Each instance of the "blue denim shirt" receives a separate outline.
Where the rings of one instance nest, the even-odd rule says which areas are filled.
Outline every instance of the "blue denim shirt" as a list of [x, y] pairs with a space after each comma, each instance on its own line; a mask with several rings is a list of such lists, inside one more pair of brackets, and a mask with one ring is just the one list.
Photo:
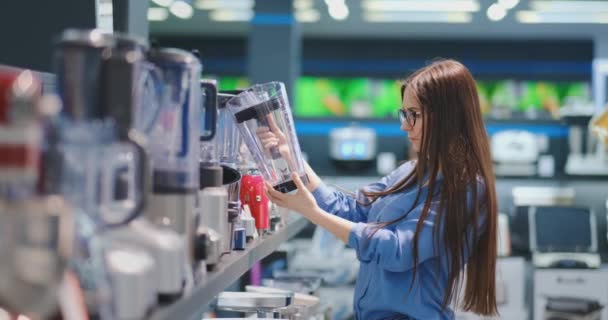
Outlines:
[[[390, 319], [454, 319], [454, 313], [449, 307], [441, 309], [448, 278], [447, 259], [441, 260], [435, 249], [442, 251], [440, 246], [434, 249], [433, 238], [433, 229], [436, 212], [432, 204], [431, 211], [422, 228], [419, 240], [419, 258], [416, 278], [410, 291], [413, 274], [413, 254], [412, 241], [428, 189], [423, 188], [419, 203], [405, 219], [381, 229], [369, 238], [370, 233], [375, 229], [367, 222], [389, 221], [402, 216], [412, 205], [416, 197], [417, 187], [379, 198], [371, 205], [359, 205], [356, 200], [367, 202], [366, 197], [358, 191], [355, 195], [350, 195], [331, 189], [322, 183], [313, 193], [318, 204], [323, 210], [356, 223], [349, 234], [348, 245], [356, 250], [360, 268], [355, 288], [354, 305], [356, 318], [363, 320]], [[404, 178], [414, 168], [414, 162], [407, 162], [379, 181], [363, 189], [370, 191], [382, 191]]]

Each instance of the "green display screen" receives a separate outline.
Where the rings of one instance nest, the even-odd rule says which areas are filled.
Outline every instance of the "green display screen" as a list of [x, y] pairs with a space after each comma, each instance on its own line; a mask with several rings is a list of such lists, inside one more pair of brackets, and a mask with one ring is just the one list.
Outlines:
[[[292, 104], [295, 116], [306, 118], [337, 118], [342, 117], [372, 119], [396, 118], [397, 110], [400, 106], [400, 82], [396, 80], [358, 77], [354, 78], [315, 77], [305, 76], [297, 80], [295, 88], [294, 100]], [[507, 118], [519, 113], [525, 115], [531, 112], [542, 113], [546, 117], [558, 117], [560, 108], [567, 105], [582, 104], [591, 102], [590, 86], [589, 82], [581, 81], [566, 82], [560, 81], [482, 80], [476, 80], [482, 114], [487, 117]], [[251, 84], [246, 77], [230, 76], [217, 77], [220, 90], [230, 90], [247, 88]]]
[[395, 117], [400, 104], [400, 85], [398, 81], [394, 80], [363, 78], [333, 78], [301, 77], [296, 83], [295, 108], [295, 116], [306, 117], [340, 117], [371, 118], [382, 118]]

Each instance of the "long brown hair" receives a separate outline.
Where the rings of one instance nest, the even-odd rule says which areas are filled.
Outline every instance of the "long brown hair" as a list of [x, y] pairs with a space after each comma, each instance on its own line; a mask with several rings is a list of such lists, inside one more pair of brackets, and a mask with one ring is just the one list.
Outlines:
[[[423, 125], [422, 146], [413, 171], [401, 181], [382, 192], [362, 192], [374, 201], [380, 197], [417, 186], [418, 192], [414, 203], [399, 219], [378, 224], [379, 228], [401, 221], [419, 204], [422, 188], [427, 187], [428, 191], [413, 239], [413, 279], [415, 279], [419, 260], [418, 250], [419, 236], [425, 220], [428, 216], [433, 198], [439, 196], [439, 203], [434, 225], [435, 249], [442, 241], [440, 256], [448, 261], [448, 281], [442, 307], [447, 306], [458, 293], [461, 286], [461, 273], [466, 267], [466, 284], [461, 309], [484, 315], [497, 315], [495, 292], [496, 236], [497, 204], [493, 171], [487, 134], [483, 123], [475, 81], [467, 68], [459, 62], [452, 60], [439, 60], [413, 73], [402, 83], [401, 90], [402, 101], [406, 94], [413, 94], [422, 112]], [[437, 181], [441, 173], [441, 184]]]

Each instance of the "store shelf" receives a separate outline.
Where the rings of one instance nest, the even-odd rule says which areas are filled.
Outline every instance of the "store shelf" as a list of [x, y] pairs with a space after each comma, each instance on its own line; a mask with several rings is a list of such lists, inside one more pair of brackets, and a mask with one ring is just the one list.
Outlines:
[[201, 279], [199, 284], [188, 296], [181, 299], [176, 302], [153, 313], [150, 319], [154, 320], [169, 319], [181, 319], [185, 320], [194, 319], [203, 312], [207, 304], [216, 296], [240, 277], [258, 261], [265, 257], [274, 251], [283, 243], [296, 235], [296, 234], [307, 226], [308, 222], [305, 218], [292, 214], [289, 219], [287, 226], [273, 234], [257, 240], [248, 244], [246, 250], [242, 251], [234, 251], [228, 255], [224, 255], [214, 271], [207, 273], [204, 279]]

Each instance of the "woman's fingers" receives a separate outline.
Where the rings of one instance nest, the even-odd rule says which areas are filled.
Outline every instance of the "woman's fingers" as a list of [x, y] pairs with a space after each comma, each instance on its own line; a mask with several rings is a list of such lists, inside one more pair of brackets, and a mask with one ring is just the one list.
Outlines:
[[305, 190], [306, 188], [304, 185], [297, 172], [292, 172], [292, 178], [295, 183], [295, 184], [299, 191], [300, 190]]
[[285, 200], [285, 197], [286, 195], [274, 189], [274, 187], [267, 182], [265, 182], [266, 188], [267, 191], [269, 195], [276, 199], [281, 201]]
[[259, 126], [261, 127], [257, 127], [256, 132], [257, 134], [261, 134], [265, 133], [270, 132], [270, 129], [268, 127], [264, 126]]
[[270, 141], [272, 142], [268, 142], [264, 144], [264, 148], [266, 149], [270, 149], [270, 148], [278, 146], [278, 142], [274, 141]]
[[276, 135], [270, 132], [265, 132], [261, 133], [258, 133], [258, 136], [261, 140], [273, 138], [276, 138]]

